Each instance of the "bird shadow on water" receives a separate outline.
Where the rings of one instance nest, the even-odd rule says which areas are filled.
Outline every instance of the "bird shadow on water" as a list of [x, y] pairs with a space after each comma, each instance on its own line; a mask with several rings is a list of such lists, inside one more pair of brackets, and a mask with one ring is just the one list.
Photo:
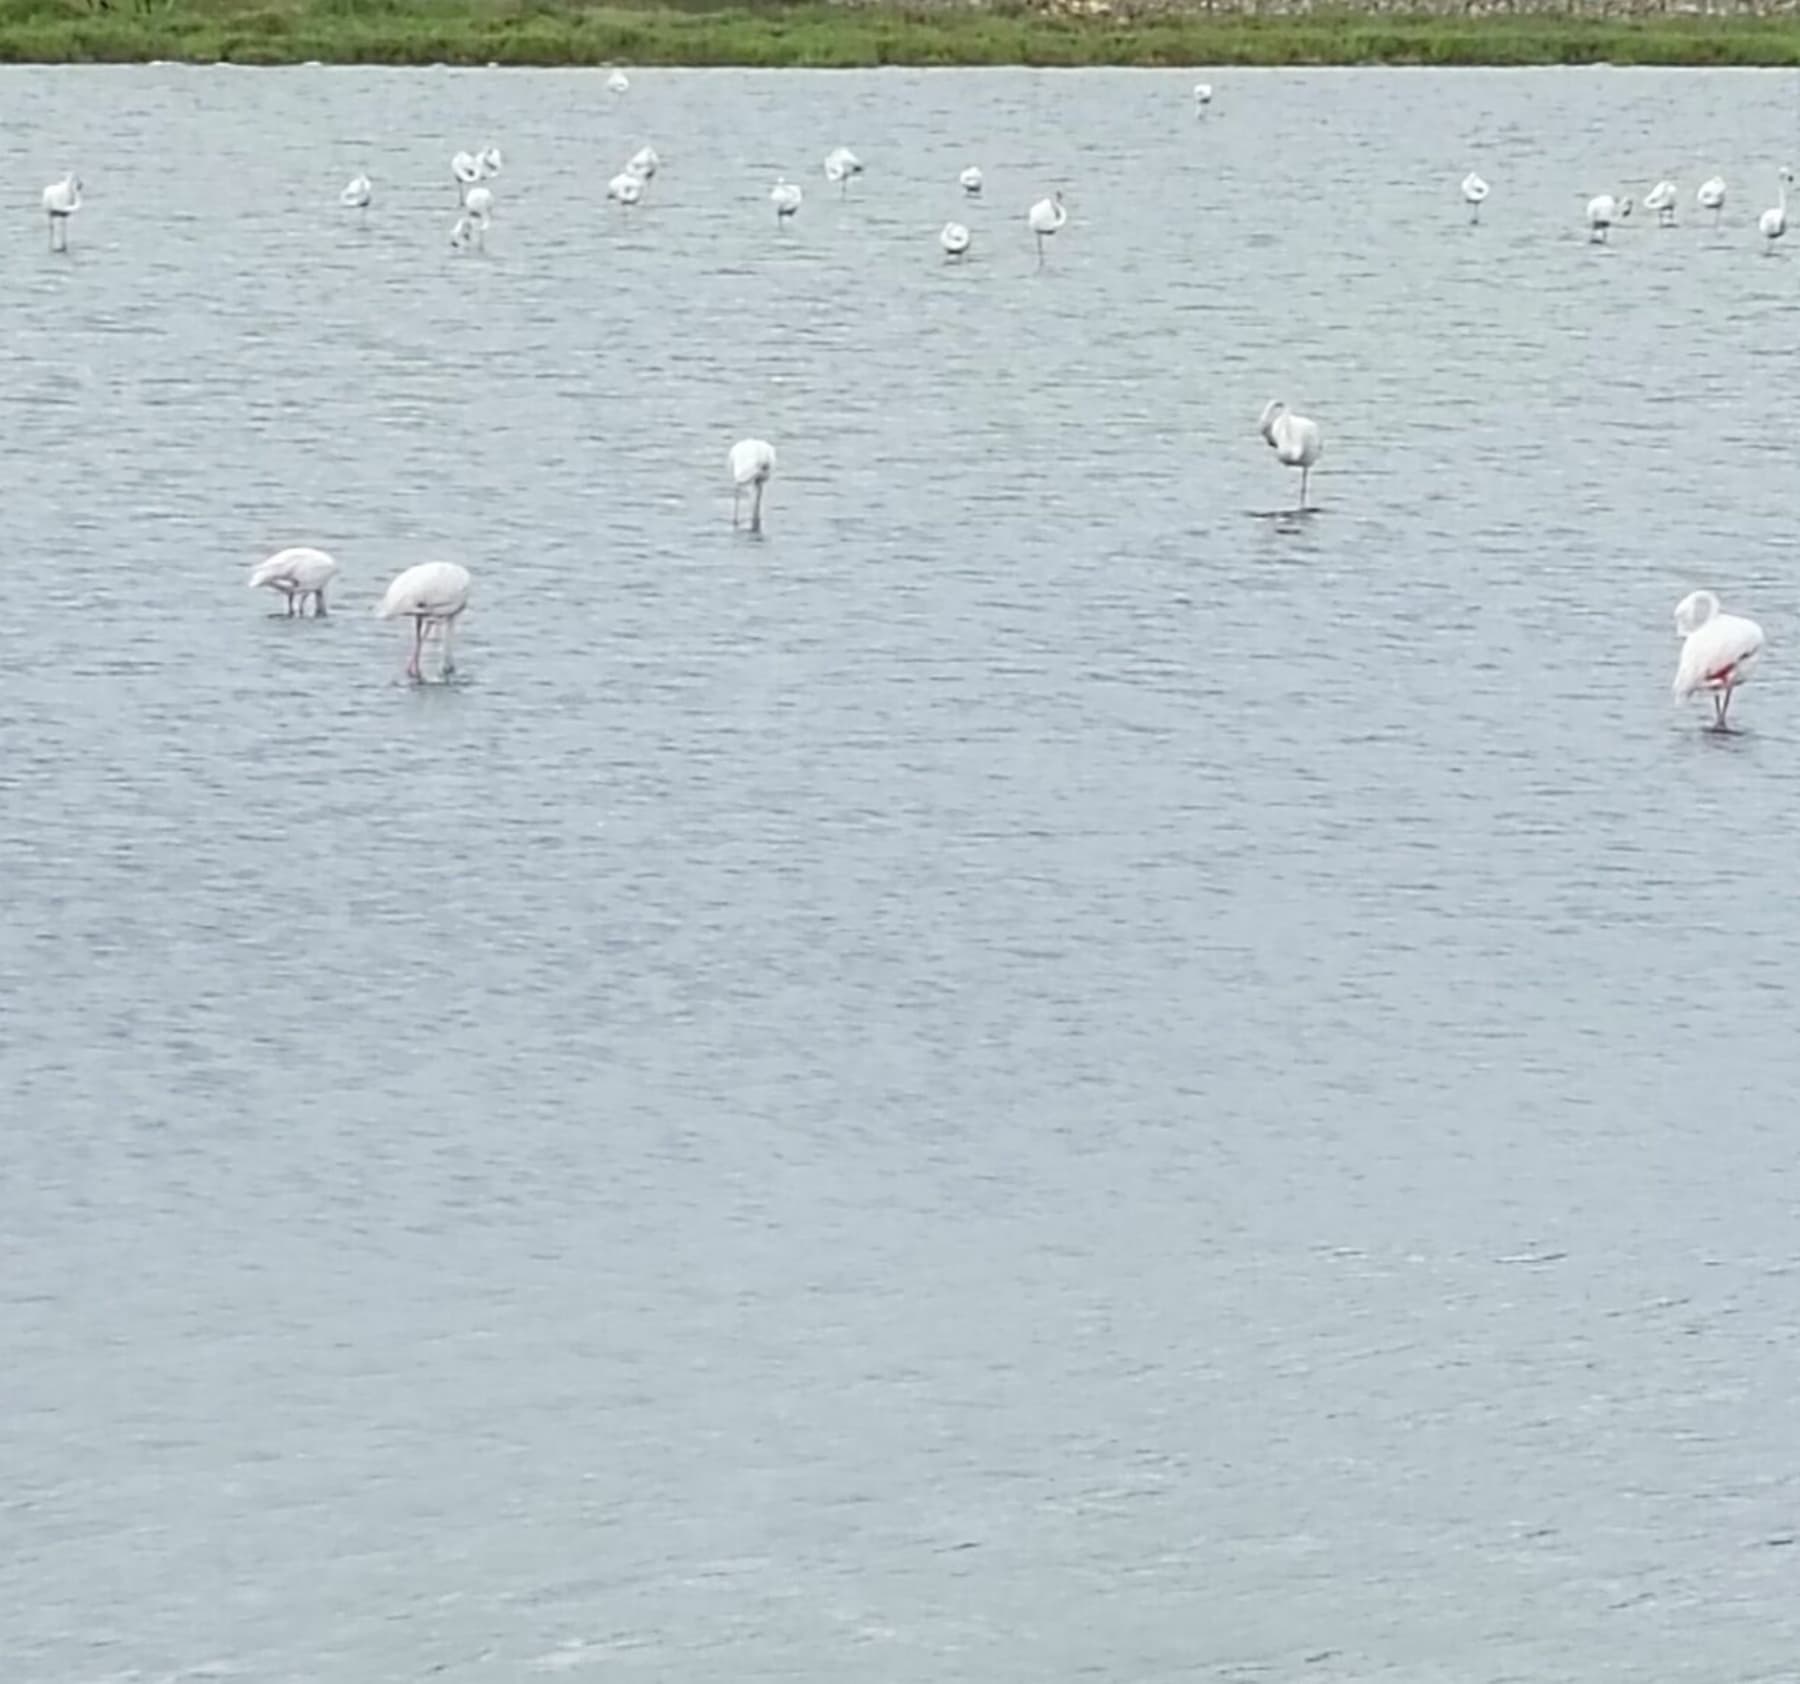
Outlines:
[[1292, 507], [1270, 510], [1250, 510], [1245, 512], [1250, 519], [1272, 523], [1276, 530], [1297, 532], [1305, 529], [1307, 524], [1323, 512], [1318, 505], [1310, 505], [1303, 509]]

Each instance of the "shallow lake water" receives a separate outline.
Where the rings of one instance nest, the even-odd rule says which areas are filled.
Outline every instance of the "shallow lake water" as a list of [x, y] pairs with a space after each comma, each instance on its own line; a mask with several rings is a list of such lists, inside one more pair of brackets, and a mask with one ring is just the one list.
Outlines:
[[[1762, 256], [1754, 224], [1800, 140], [1795, 77], [1752, 73], [1222, 73], [1198, 122], [1188, 73], [638, 73], [622, 98], [597, 74], [170, 69], [0, 71], [11, 157], [0, 375], [9, 536], [0, 640], [0, 1649], [16, 1682], [509, 1680], [551, 1673], [692, 1681], [1751, 1680], [1794, 1676], [1799, 1268], [1793, 815], [1800, 800], [1792, 403], [1800, 249]], [[1703, 584], [1768, 628], [1771, 653], [1720, 737], [1671, 705], [1674, 601]], [[403, 683], [404, 632], [370, 614], [393, 572], [441, 556], [475, 574], [453, 684]], [[343, 563], [330, 618], [283, 622], [243, 576], [268, 550], [303, 541]], [[494, 142], [506, 153], [486, 255], [452, 253], [450, 152]], [[1325, 430], [1310, 516], [1254, 426], [1277, 395]], [[762, 539], [732, 532], [726, 449], [753, 433], [780, 451]], [[1680, 221], [1586, 242], [1585, 199], [1680, 183]], [[87, 189], [65, 259], [48, 254], [38, 186], [73, 167]], [[646, 140], [664, 165], [635, 211], [606, 204], [603, 183]], [[1038, 269], [1025, 208], [1060, 187], [1071, 215]], [[868, 166], [844, 197], [819, 170], [839, 142]], [[785, 171], [807, 202], [779, 231], [766, 196]], [[1715, 170], [1731, 184], [1719, 230], [1691, 202]], [[1470, 167], [1494, 186], [1477, 228], [1456, 193]], [[336, 204], [357, 169], [376, 181], [366, 219]], [[935, 243], [951, 216], [975, 234], [959, 267]]]

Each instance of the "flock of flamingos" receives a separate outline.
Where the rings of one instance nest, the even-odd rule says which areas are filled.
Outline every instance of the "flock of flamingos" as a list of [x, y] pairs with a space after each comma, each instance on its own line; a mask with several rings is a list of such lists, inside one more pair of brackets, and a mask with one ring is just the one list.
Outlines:
[[[1677, 702], [1703, 694], [1711, 699], [1713, 729], [1724, 731], [1734, 690], [1749, 678], [1762, 656], [1765, 634], [1754, 620], [1724, 612], [1713, 592], [1699, 589], [1683, 598], [1674, 612], [1675, 626], [1683, 641], [1673, 688]], [[375, 611], [380, 618], [411, 620], [413, 636], [405, 674], [421, 682], [425, 647], [434, 638], [441, 649], [440, 675], [454, 674], [453, 631], [469, 600], [472, 578], [459, 564], [438, 560], [409, 568], [395, 578]], [[254, 567], [247, 583], [281, 593], [289, 617], [326, 614], [326, 591], [339, 569], [334, 558], [314, 547], [284, 549]], [[492, 145], [477, 152], [458, 151], [450, 161], [460, 211], [449, 235], [453, 248], [483, 249], [495, 202], [489, 182], [500, 173], [504, 156]], [[1279, 399], [1266, 406], [1258, 428], [1281, 464], [1300, 470], [1299, 512], [1306, 513], [1310, 472], [1323, 452], [1322, 432], [1315, 420], [1292, 413]], [[749, 531], [761, 534], [764, 493], [776, 467], [776, 451], [768, 441], [751, 438], [733, 445], [726, 460], [734, 491], [733, 525], [740, 526], [745, 496], [750, 497]], [[81, 181], [72, 173], [42, 190], [52, 252], [67, 251], [69, 221], [81, 207]], [[608, 183], [607, 198], [627, 207], [640, 203], [661, 162], [653, 147], [643, 146]], [[1634, 199], [1603, 192], [1586, 203], [1590, 240], [1604, 244], [1613, 225], [1631, 216]], [[1059, 191], [1032, 204], [1025, 218], [1043, 263], [1045, 243], [1063, 228], [1068, 217]], [[1757, 226], [1766, 253], [1785, 235], [1790, 168], [1778, 170], [1778, 203], [1762, 212]], [[865, 166], [850, 148], [839, 145], [823, 160], [826, 180], [845, 193]], [[1643, 205], [1664, 227], [1674, 225], [1679, 191], [1674, 181], [1661, 180], [1644, 196]], [[779, 227], [798, 214], [805, 198], [800, 186], [781, 177], [768, 195]], [[1716, 175], [1699, 185], [1695, 204], [1719, 223], [1727, 198], [1726, 181]], [[344, 206], [366, 213], [375, 196], [371, 179], [359, 172], [339, 195]], [[965, 223], [950, 221], [938, 237], [947, 259], [960, 260], [973, 240]], [[1472, 170], [1459, 185], [1473, 222], [1490, 196], [1489, 184]], [[973, 163], [960, 172], [958, 185], [970, 200], [983, 193], [983, 172]], [[1194, 86], [1195, 115], [1205, 117], [1214, 99], [1210, 83]], [[606, 84], [615, 95], [629, 91], [629, 78], [615, 69]]]

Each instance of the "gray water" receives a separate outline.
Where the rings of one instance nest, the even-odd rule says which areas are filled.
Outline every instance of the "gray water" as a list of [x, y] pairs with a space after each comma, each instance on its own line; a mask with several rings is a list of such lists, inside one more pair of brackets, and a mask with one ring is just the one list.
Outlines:
[[[0, 1650], [9, 1682], [507, 1680], [561, 1672], [662, 1680], [1752, 1680], [1796, 1676], [1796, 1096], [1793, 379], [1800, 253], [1760, 256], [1753, 224], [1797, 138], [1794, 78], [1748, 74], [1217, 74], [1213, 116], [1196, 123], [1182, 74], [640, 74], [621, 100], [594, 74], [168, 70], [9, 71], [0, 434], [10, 464], [0, 646]], [[1772, 652], [1720, 738], [1669, 704], [1675, 599], [1702, 583], [1767, 626]], [[476, 576], [455, 683], [407, 686], [404, 634], [369, 613], [394, 571], [446, 555]], [[323, 543], [344, 565], [332, 618], [284, 623], [245, 570], [293, 542]], [[449, 152], [496, 141], [508, 154], [488, 256], [452, 254]], [[1275, 395], [1323, 425], [1313, 516], [1253, 429]], [[1682, 225], [1585, 243], [1584, 199], [1679, 180]], [[725, 450], [752, 433], [780, 450], [763, 541], [732, 534]], [[37, 187], [72, 166], [88, 185], [66, 260], [48, 256]], [[665, 165], [634, 215], [602, 202], [604, 180], [646, 139]], [[1057, 186], [1072, 214], [1039, 273], [1023, 211]], [[841, 141], [869, 166], [846, 200], [818, 172]], [[783, 235], [765, 197], [782, 170], [809, 196]], [[972, 261], [945, 265], [935, 232], [952, 215], [974, 226]], [[1715, 169], [1733, 192], [1718, 234], [1690, 206]], [[378, 189], [366, 228], [335, 197], [360, 167]], [[1473, 166], [1495, 190], [1471, 229], [1455, 184]]]

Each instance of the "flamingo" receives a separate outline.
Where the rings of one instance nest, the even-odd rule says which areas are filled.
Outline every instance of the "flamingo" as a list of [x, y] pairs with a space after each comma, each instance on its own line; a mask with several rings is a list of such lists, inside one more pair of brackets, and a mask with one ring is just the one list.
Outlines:
[[1585, 213], [1590, 226], [1590, 242], [1603, 243], [1607, 240], [1607, 231], [1615, 221], [1628, 218], [1632, 210], [1633, 200], [1628, 196], [1620, 200], [1609, 194], [1603, 194], [1590, 199]]
[[1204, 118], [1213, 98], [1213, 90], [1210, 83], [1201, 82], [1194, 85], [1193, 94], [1197, 117]]
[[626, 171], [646, 183], [656, 174], [660, 166], [660, 159], [653, 147], [646, 145], [638, 150], [626, 164]]
[[286, 599], [286, 617], [304, 616], [307, 599], [312, 599], [315, 618], [326, 616], [325, 589], [339, 569], [336, 561], [323, 551], [308, 547], [292, 547], [277, 552], [253, 568], [247, 582], [250, 588], [266, 587], [281, 592]]
[[1748, 679], [1761, 656], [1765, 640], [1761, 626], [1747, 618], [1721, 613], [1717, 596], [1709, 590], [1698, 590], [1685, 597], [1675, 609], [1675, 627], [1684, 640], [1672, 691], [1678, 704], [1701, 690], [1712, 693], [1715, 729], [1724, 730], [1733, 690]]
[[1722, 177], [1714, 176], [1701, 184], [1696, 194], [1697, 203], [1701, 209], [1711, 209], [1714, 214], [1714, 226], [1718, 227], [1727, 195], [1726, 183]]
[[466, 151], [459, 151], [451, 158], [451, 167], [459, 204], [468, 188], [482, 180], [482, 167], [474, 155]]
[[1316, 421], [1291, 413], [1282, 400], [1273, 400], [1265, 407], [1259, 425], [1261, 434], [1275, 452], [1281, 464], [1301, 469], [1300, 510], [1305, 511], [1310, 470], [1322, 454], [1322, 435]]
[[455, 672], [452, 646], [454, 624], [467, 606], [471, 583], [468, 571], [455, 563], [440, 561], [420, 564], [405, 570], [393, 580], [375, 614], [381, 619], [412, 618], [416, 635], [405, 675], [419, 681], [424, 643], [434, 629], [439, 635], [443, 648], [441, 675], [447, 678]]
[[774, 447], [764, 440], [749, 438], [736, 443], [729, 453], [728, 464], [734, 483], [734, 531], [739, 525], [741, 500], [746, 487], [753, 487], [753, 501], [750, 519], [750, 532], [760, 534], [762, 527], [761, 515], [764, 489], [777, 464]]
[[68, 251], [67, 220], [82, 207], [81, 183], [78, 177], [71, 173], [44, 188], [41, 202], [48, 219], [50, 250]]
[[607, 198], [616, 200], [623, 206], [634, 206], [640, 202], [643, 190], [643, 182], [628, 171], [622, 171], [611, 179], [607, 188]]
[[1058, 232], [1066, 224], [1067, 214], [1060, 189], [1050, 197], [1033, 203], [1028, 214], [1028, 224], [1036, 238], [1040, 268], [1044, 260], [1044, 240]]
[[1765, 241], [1764, 250], [1766, 255], [1773, 252], [1775, 242], [1784, 236], [1786, 224], [1786, 193], [1788, 184], [1794, 179], [1792, 170], [1784, 165], [1779, 171], [1779, 192], [1777, 205], [1764, 211], [1759, 219], [1759, 230]]
[[496, 177], [501, 171], [503, 163], [503, 155], [498, 147], [489, 144], [475, 157], [481, 179], [490, 179]]
[[491, 219], [493, 200], [492, 191], [484, 186], [475, 186], [468, 190], [464, 200], [464, 211], [453, 227], [451, 239], [452, 246], [466, 248], [472, 245], [485, 252], [485, 238]]
[[851, 179], [863, 172], [864, 165], [848, 147], [839, 146], [829, 153], [824, 162], [824, 172], [828, 181], [840, 185], [841, 193], [846, 194]]
[[946, 223], [940, 234], [940, 243], [947, 256], [952, 259], [960, 260], [969, 249], [971, 242], [970, 231], [965, 225], [953, 221]]
[[1478, 223], [1481, 204], [1488, 198], [1490, 190], [1488, 184], [1477, 173], [1470, 171], [1461, 182], [1461, 194], [1471, 208], [1470, 223]]
[[802, 190], [798, 185], [780, 179], [769, 195], [776, 212], [778, 227], [797, 214], [803, 202]]
[[622, 70], [614, 69], [606, 84], [609, 91], [616, 95], [621, 95], [627, 92], [630, 86], [630, 80]]
[[1646, 210], [1654, 211], [1657, 215], [1659, 226], [1673, 226], [1675, 221], [1675, 211], [1678, 195], [1677, 187], [1672, 181], [1664, 179], [1658, 181], [1646, 196], [1643, 202]]
[[959, 183], [966, 196], [977, 197], [981, 194], [983, 186], [983, 174], [978, 166], [970, 165], [959, 174]]
[[366, 174], [359, 173], [349, 181], [340, 194], [340, 202], [344, 206], [366, 212], [372, 201], [372, 183]]

